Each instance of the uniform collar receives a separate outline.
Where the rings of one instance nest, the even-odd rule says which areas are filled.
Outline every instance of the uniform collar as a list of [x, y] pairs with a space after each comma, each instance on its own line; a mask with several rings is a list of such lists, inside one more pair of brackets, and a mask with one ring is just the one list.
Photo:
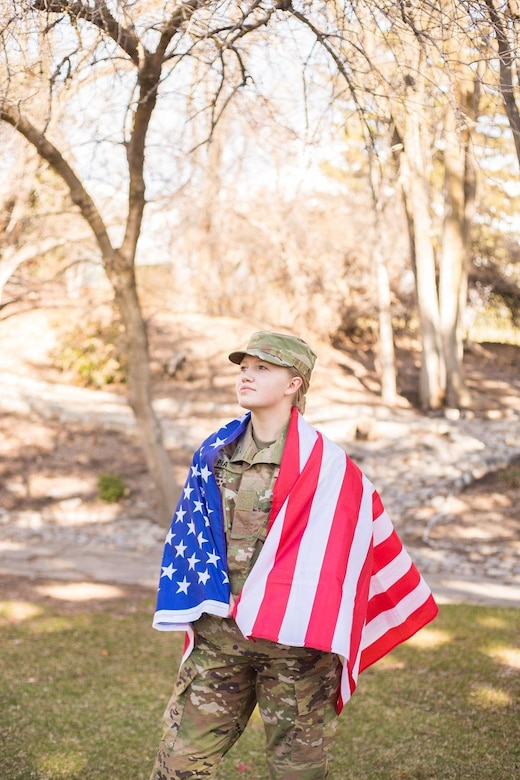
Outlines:
[[266, 463], [280, 465], [287, 434], [288, 426], [288, 422], [284, 427], [275, 442], [261, 450], [259, 450], [253, 438], [252, 424], [250, 419], [245, 430], [238, 440], [236, 448], [230, 458], [230, 462], [242, 461], [251, 465], [254, 463]]

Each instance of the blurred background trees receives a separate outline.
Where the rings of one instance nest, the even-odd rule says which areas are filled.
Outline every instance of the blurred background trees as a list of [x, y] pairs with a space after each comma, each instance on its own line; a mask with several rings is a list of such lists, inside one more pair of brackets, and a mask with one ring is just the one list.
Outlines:
[[0, 315], [9, 316], [21, 302], [34, 302], [40, 284], [51, 280], [71, 297], [89, 289], [115, 306], [124, 344], [129, 399], [135, 413], [149, 468], [160, 491], [165, 515], [176, 492], [158, 421], [153, 411], [143, 278], [157, 305], [175, 311], [247, 317], [268, 327], [309, 332], [343, 346], [353, 337], [372, 343], [377, 351], [383, 399], [391, 404], [397, 393], [394, 345], [402, 333], [417, 342], [422, 360], [418, 393], [423, 410], [470, 405], [463, 372], [463, 347], [483, 312], [516, 326], [520, 302], [519, 229], [518, 12], [517, 3], [481, 2], [399, 3], [250, 0], [246, 2], [202, 1], [6, 0], [0, 11], [0, 130], [3, 148], [0, 233]]

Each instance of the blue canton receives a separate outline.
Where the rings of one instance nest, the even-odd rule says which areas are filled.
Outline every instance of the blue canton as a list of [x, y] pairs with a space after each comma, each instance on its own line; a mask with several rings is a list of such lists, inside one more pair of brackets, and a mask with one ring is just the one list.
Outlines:
[[250, 416], [248, 414], [227, 424], [206, 439], [194, 455], [188, 476], [176, 508], [166, 537], [160, 575], [156, 611], [166, 616], [170, 622], [188, 623], [194, 621], [204, 612], [223, 615], [229, 603], [230, 595], [222, 503], [213, 468], [218, 451], [239, 436], [244, 431]]

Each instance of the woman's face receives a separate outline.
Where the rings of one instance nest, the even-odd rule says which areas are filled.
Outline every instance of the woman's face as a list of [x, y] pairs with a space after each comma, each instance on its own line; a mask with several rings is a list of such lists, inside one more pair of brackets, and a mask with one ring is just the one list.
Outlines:
[[240, 372], [236, 385], [238, 403], [243, 407], [252, 411], [274, 409], [280, 406], [291, 406], [292, 398], [302, 381], [299, 377], [294, 377], [287, 368], [269, 363], [253, 356], [245, 355], [239, 367]]

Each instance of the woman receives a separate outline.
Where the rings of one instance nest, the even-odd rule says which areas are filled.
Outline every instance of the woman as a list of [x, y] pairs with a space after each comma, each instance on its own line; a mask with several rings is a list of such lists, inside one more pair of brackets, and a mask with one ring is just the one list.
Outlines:
[[252, 335], [245, 349], [231, 353], [229, 359], [240, 367], [236, 388], [239, 405], [249, 411], [207, 438], [195, 455], [166, 540], [154, 626], [160, 630], [187, 630], [185, 652], [174, 691], [165, 713], [165, 728], [151, 780], [215, 778], [219, 762], [242, 733], [257, 703], [265, 726], [267, 763], [272, 780], [316, 780], [327, 777], [327, 749], [340, 711], [355, 689], [358, 673], [434, 618], [437, 610], [433, 597], [399, 540], [373, 486], [342, 449], [305, 422], [302, 414], [316, 355], [304, 341], [286, 334], [259, 332]]

